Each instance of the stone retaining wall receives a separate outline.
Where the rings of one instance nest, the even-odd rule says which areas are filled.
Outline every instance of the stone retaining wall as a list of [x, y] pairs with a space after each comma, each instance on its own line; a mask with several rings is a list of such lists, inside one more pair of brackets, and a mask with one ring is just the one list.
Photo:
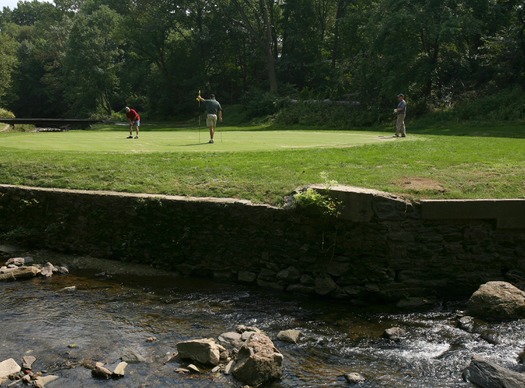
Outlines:
[[12, 241], [29, 246], [149, 264], [178, 272], [183, 275], [210, 277], [220, 280], [252, 283], [281, 290], [314, 294], [347, 299], [352, 302], [391, 302], [406, 301], [413, 297], [462, 298], [468, 296], [481, 284], [490, 280], [504, 280], [519, 284], [525, 280], [525, 248], [524, 201], [431, 201], [413, 202], [382, 192], [345, 187], [332, 187], [329, 194], [343, 202], [342, 214], [336, 219], [305, 209], [284, 209], [232, 199], [199, 198], [47, 189], [0, 185], [0, 241]]

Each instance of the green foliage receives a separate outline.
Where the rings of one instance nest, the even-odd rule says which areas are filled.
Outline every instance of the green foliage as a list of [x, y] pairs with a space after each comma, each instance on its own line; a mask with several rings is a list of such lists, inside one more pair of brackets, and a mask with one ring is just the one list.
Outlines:
[[68, 84], [67, 96], [72, 102], [70, 106], [71, 114], [81, 115], [102, 112], [109, 116], [112, 111], [112, 104], [119, 82], [119, 69], [122, 65], [120, 61], [122, 53], [115, 32], [121, 16], [115, 11], [105, 5], [96, 6], [94, 2], [86, 2], [80, 12], [82, 16], [76, 19], [72, 27], [70, 38], [68, 42], [66, 67]]
[[0, 109], [0, 118], [15, 118], [15, 117], [14, 113], [8, 110], [1, 108]]
[[[304, 189], [293, 195], [294, 202], [292, 207], [307, 209], [329, 216], [338, 216], [340, 212], [341, 203], [327, 194], [322, 194], [319, 189], [309, 188]], [[338, 184], [336, 180], [328, 180], [328, 175], [324, 170], [319, 174], [325, 182], [326, 187], [323, 191], [329, 191], [332, 185]]]
[[465, 93], [453, 108], [437, 110], [418, 119], [419, 125], [435, 125], [439, 123], [459, 122], [504, 121], [513, 121], [525, 119], [525, 95], [521, 87], [513, 87], [508, 89], [496, 90], [490, 90], [484, 93]]
[[277, 111], [278, 101], [278, 97], [273, 93], [268, 92], [258, 89], [252, 89], [245, 93], [242, 99], [242, 106], [244, 107], [245, 113], [248, 119], [251, 119], [256, 117], [260, 117], [273, 115]]
[[2, 97], [6, 94], [10, 87], [12, 82], [13, 74], [14, 69], [18, 62], [18, 59], [16, 55], [17, 45], [16, 41], [10, 36], [4, 32], [0, 32], [0, 40], [3, 44], [0, 44], [0, 102], [2, 101]]
[[315, 212], [319, 212], [325, 215], [332, 216], [338, 216], [340, 212], [340, 203], [335, 200], [329, 196], [321, 194], [316, 190], [312, 188], [307, 188], [307, 189], [293, 195], [295, 207], [300, 208], [311, 210]]
[[350, 101], [344, 101], [340, 102], [327, 100], [323, 101], [319, 100], [307, 100], [303, 101], [290, 102], [281, 104], [281, 108], [275, 117], [274, 123], [282, 125], [294, 125], [315, 126], [327, 128], [344, 129], [369, 126], [380, 123], [381, 118], [381, 114], [365, 107], [361, 107]]
[[[374, 1], [322, 0], [286, 1], [218, 0], [57, 0], [53, 2], [19, 2], [14, 10], [0, 10], [0, 103], [20, 116], [109, 116], [127, 104], [132, 105], [151, 118], [169, 119], [195, 114], [194, 94], [200, 89], [205, 93], [215, 93], [223, 105], [244, 104], [246, 121], [271, 118], [278, 112], [277, 122], [344, 128], [377, 124], [384, 119], [398, 92], [408, 94], [410, 117], [458, 106], [463, 96], [479, 96], [488, 87], [498, 90], [525, 83], [524, 9], [518, 1], [426, 0], [417, 1], [381, 0]], [[491, 117], [506, 119], [520, 118], [521, 110], [503, 106]], [[333, 101], [358, 101], [360, 105], [310, 104], [306, 101], [326, 99]], [[284, 106], [283, 96], [300, 100], [302, 104]], [[475, 111], [458, 112], [457, 118], [474, 116]]]
[[458, 104], [452, 112], [453, 117], [462, 120], [503, 120], [508, 121], [521, 119], [525, 119], [525, 95], [521, 87], [514, 87], [508, 89], [497, 91], [492, 91], [487, 95], [480, 95], [476, 96], [475, 94], [466, 95], [464, 99]]

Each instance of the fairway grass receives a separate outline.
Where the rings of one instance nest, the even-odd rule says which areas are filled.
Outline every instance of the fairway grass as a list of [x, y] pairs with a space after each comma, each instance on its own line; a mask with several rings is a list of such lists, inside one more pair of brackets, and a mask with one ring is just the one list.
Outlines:
[[525, 198], [525, 140], [520, 132], [513, 138], [510, 128], [503, 136], [491, 136], [490, 129], [485, 136], [471, 136], [453, 128], [443, 135], [427, 130], [411, 134], [405, 139], [394, 139], [390, 131], [367, 131], [279, 130], [223, 127], [216, 133], [215, 144], [208, 144], [208, 131], [204, 128], [195, 128], [143, 128], [139, 139], [127, 139], [127, 127], [105, 126], [95, 130], [59, 132], [21, 133], [0, 133], [0, 183], [32, 186], [196, 196], [231, 197], [278, 205], [283, 203], [284, 197], [299, 186], [323, 182], [322, 175], [327, 175], [329, 180], [342, 184], [381, 190], [413, 198]]

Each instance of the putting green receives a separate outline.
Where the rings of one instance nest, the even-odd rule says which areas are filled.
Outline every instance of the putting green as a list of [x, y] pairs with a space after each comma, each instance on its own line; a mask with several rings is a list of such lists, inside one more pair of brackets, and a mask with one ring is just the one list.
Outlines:
[[139, 139], [125, 139], [128, 135], [127, 130], [113, 131], [81, 130], [64, 132], [0, 133], [0, 148], [17, 148], [27, 150], [43, 150], [62, 151], [127, 153], [176, 152], [220, 152], [251, 151], [268, 151], [313, 148], [345, 148], [366, 144], [395, 141], [404, 141], [414, 138], [397, 139], [383, 132], [353, 131], [278, 130], [274, 131], [230, 131], [226, 130], [216, 131], [214, 144], [208, 144], [208, 129], [196, 130], [150, 131], [141, 131]]

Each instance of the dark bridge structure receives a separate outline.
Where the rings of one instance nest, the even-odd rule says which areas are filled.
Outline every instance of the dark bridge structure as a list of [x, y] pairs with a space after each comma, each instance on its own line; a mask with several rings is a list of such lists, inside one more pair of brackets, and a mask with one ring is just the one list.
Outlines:
[[91, 125], [104, 122], [103, 120], [87, 119], [72, 119], [50, 118], [0, 118], [0, 122], [15, 126], [18, 124], [30, 124], [34, 125], [38, 128], [53, 128], [58, 130], [81, 129], [88, 129]]

